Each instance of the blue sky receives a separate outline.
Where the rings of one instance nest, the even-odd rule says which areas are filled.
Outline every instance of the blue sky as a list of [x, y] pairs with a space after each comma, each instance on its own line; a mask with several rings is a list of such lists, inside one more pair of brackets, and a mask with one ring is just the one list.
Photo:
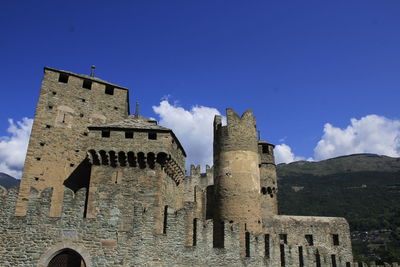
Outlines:
[[400, 76], [400, 0], [372, 1], [340, 1], [203, 1], [163, 0], [154, 1], [3, 1], [0, 10], [0, 76], [1, 80], [0, 125], [0, 136], [7, 136], [8, 119], [20, 120], [24, 117], [33, 117], [44, 66], [88, 74], [92, 64], [96, 65], [96, 76], [131, 89], [131, 108], [136, 100], [141, 103], [141, 113], [146, 116], [160, 118], [153, 110], [167, 95], [171, 104], [187, 110], [196, 105], [215, 108], [224, 114], [227, 106], [241, 113], [249, 108], [253, 109], [263, 138], [275, 144], [287, 144], [295, 154], [306, 158], [315, 157], [314, 149], [323, 136], [326, 123], [343, 130], [351, 124], [351, 117], [361, 121], [368, 115], [375, 114], [394, 124], [395, 134], [399, 118]]

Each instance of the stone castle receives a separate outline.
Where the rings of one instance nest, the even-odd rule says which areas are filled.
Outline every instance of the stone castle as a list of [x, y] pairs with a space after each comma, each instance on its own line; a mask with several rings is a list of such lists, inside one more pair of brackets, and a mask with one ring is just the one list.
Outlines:
[[48, 267], [141, 266], [201, 266], [342, 267], [358, 266], [353, 261], [348, 223], [342, 218], [292, 216], [278, 215], [277, 180], [272, 144], [257, 139], [256, 121], [251, 111], [247, 111], [241, 116], [227, 108], [227, 126], [222, 125], [220, 115], [214, 118], [214, 165], [201, 174], [200, 166], [191, 166], [188, 176], [185, 170], [185, 150], [171, 129], [159, 126], [156, 121], [141, 116], [137, 113], [130, 115], [128, 89], [97, 78], [45, 67], [40, 93], [20, 187], [9, 190], [0, 187], [0, 266]]

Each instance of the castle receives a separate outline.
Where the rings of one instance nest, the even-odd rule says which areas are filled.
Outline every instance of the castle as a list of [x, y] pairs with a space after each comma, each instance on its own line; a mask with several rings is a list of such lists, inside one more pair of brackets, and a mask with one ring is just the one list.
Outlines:
[[7, 190], [0, 188], [0, 266], [48, 267], [147, 266], [200, 266], [343, 267], [358, 266], [353, 261], [348, 223], [342, 218], [292, 216], [278, 215], [277, 180], [272, 144], [257, 139], [256, 121], [251, 111], [247, 111], [241, 116], [227, 108], [227, 125], [222, 125], [220, 115], [214, 118], [214, 166], [206, 168], [206, 173], [201, 173], [200, 166], [191, 166], [189, 176], [185, 170], [185, 150], [171, 129], [159, 126], [156, 121], [141, 116], [137, 113], [130, 115], [128, 89], [91, 76], [82, 75], [46, 67], [40, 93], [20, 187]]

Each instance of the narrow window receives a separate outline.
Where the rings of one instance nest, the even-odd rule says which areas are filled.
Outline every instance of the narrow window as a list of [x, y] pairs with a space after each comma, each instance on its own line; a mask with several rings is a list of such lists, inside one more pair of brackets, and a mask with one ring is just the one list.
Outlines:
[[306, 238], [307, 243], [309, 246], [313, 246], [314, 245], [313, 240], [313, 235], [305, 235], [305, 240]]
[[60, 73], [58, 81], [62, 83], [68, 83], [69, 75], [68, 75], [64, 73]]
[[269, 153], [268, 145], [263, 144], [262, 147], [262, 153], [266, 154], [270, 154]]
[[280, 253], [281, 267], [285, 267], [285, 253], [284, 244], [281, 244], [280, 247]]
[[149, 132], [148, 135], [148, 139], [152, 140], [156, 140], [157, 138], [157, 133], [153, 132]]
[[192, 245], [195, 246], [197, 245], [197, 218], [194, 218], [193, 221], [193, 241]]
[[102, 137], [105, 138], [109, 138], [110, 136], [110, 131], [108, 130], [103, 130], [102, 133]]
[[91, 89], [92, 85], [92, 81], [88, 80], [84, 80], [83, 83], [82, 87], [87, 89]]
[[163, 227], [163, 234], [166, 234], [167, 232], [167, 228], [168, 212], [168, 206], [165, 206], [164, 209]]
[[321, 267], [321, 261], [319, 252], [317, 250], [316, 257], [316, 267]]
[[336, 256], [335, 255], [331, 255], [332, 267], [337, 267], [336, 260]]
[[107, 85], [106, 84], [105, 93], [105, 94], [112, 95], [114, 94], [114, 87]]
[[301, 246], [298, 247], [299, 261], [299, 267], [304, 267], [303, 251], [303, 247]]
[[245, 232], [245, 253], [246, 257], [250, 257], [250, 234], [249, 232]]
[[50, 125], [46, 125], [46, 128], [51, 128], [51, 126]]
[[133, 132], [131, 131], [126, 131], [125, 134], [125, 138], [130, 139], [134, 138], [133, 137]]
[[333, 234], [332, 237], [333, 241], [333, 245], [335, 246], [339, 246], [339, 235], [337, 234]]
[[280, 243], [283, 244], [287, 244], [287, 234], [280, 234], [279, 236], [280, 240]]
[[269, 234], [265, 234], [264, 237], [265, 253], [265, 258], [269, 259], [270, 257], [270, 236]]

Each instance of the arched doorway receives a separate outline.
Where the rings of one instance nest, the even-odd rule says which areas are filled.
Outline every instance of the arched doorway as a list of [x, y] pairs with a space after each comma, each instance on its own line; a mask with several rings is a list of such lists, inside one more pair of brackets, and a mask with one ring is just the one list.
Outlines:
[[63, 249], [51, 259], [47, 267], [86, 267], [86, 266], [85, 262], [80, 254], [75, 251], [71, 249]]

